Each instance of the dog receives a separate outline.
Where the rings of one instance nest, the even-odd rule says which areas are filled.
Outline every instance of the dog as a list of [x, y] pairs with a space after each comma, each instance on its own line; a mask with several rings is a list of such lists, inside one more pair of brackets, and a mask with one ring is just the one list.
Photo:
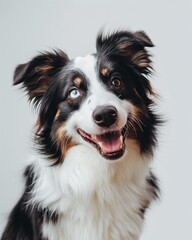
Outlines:
[[157, 143], [157, 131], [161, 121], [155, 110], [157, 95], [154, 91], [149, 80], [153, 72], [151, 55], [147, 49], [154, 46], [149, 37], [142, 31], [133, 32], [124, 30], [120, 30], [106, 35], [100, 30], [96, 42], [96, 53], [71, 59], [61, 50], [40, 53], [27, 63], [17, 66], [14, 75], [14, 85], [19, 85], [27, 91], [29, 100], [37, 108], [38, 116], [35, 128], [34, 141], [38, 152], [27, 166], [24, 173], [25, 183], [24, 193], [10, 214], [9, 218], [1, 239], [6, 240], [126, 240], [138, 240], [142, 231], [145, 213], [151, 202], [159, 196], [158, 180], [152, 172], [150, 167], [155, 147]]

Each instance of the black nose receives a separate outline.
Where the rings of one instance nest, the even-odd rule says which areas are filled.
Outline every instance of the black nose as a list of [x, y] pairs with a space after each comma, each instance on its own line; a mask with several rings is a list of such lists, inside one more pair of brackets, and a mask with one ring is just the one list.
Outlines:
[[116, 122], [117, 118], [117, 109], [115, 107], [111, 106], [100, 106], [96, 108], [93, 113], [93, 119], [96, 124], [101, 127], [109, 127]]

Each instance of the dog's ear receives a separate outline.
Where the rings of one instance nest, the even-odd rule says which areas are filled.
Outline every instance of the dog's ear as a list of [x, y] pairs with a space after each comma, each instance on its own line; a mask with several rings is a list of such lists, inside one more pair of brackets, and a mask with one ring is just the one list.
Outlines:
[[19, 65], [15, 70], [14, 74], [13, 85], [22, 84], [23, 89], [24, 88], [25, 88], [28, 94], [29, 98], [29, 100], [34, 102], [35, 105], [39, 105], [38, 104], [41, 100], [44, 94], [48, 89], [54, 80], [54, 76], [62, 67], [66, 65], [67, 61], [69, 60], [66, 54], [59, 50], [58, 50], [51, 53], [47, 52], [41, 54], [35, 57], [30, 61], [27, 63]]
[[96, 46], [98, 53], [102, 53], [106, 55], [114, 57], [119, 57], [117, 56], [123, 57], [123, 61], [126, 60], [129, 64], [134, 65], [139, 72], [145, 74], [149, 73], [152, 67], [151, 68], [151, 63], [150, 56], [146, 49], [146, 47], [152, 47], [154, 46], [152, 42], [148, 36], [142, 31], [135, 32], [135, 33], [127, 31], [121, 31], [113, 33], [107, 36], [104, 36], [102, 32], [98, 34]]

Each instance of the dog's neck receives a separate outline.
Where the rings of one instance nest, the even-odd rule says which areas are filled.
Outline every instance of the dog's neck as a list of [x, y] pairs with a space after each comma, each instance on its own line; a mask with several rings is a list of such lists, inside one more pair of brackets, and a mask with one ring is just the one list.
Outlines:
[[[111, 162], [102, 158], [94, 148], [80, 145], [72, 148], [68, 153], [62, 165], [60, 166], [50, 167], [46, 159], [36, 158], [33, 164], [35, 168], [36, 180], [32, 194], [32, 203], [38, 204], [42, 208], [46, 208], [53, 212], [57, 212], [59, 216], [59, 222], [55, 225], [51, 223], [45, 224], [44, 233], [45, 237], [49, 235], [49, 239], [61, 239], [65, 236], [65, 239], [77, 239], [88, 240], [91, 235], [93, 240], [103, 239], [107, 240], [126, 239], [133, 240], [137, 239], [142, 229], [143, 219], [139, 212], [142, 207], [148, 204], [153, 198], [153, 193], [147, 183], [147, 179], [149, 176], [149, 162], [141, 156], [137, 144], [132, 140], [127, 140], [127, 149], [124, 156], [121, 160]], [[79, 232], [82, 232], [82, 237], [78, 236]], [[60, 225], [67, 226], [64, 230]], [[49, 231], [54, 237], [50, 238]], [[115, 233], [116, 230], [119, 229], [119, 233]], [[63, 229], [62, 232], [58, 229]], [[124, 234], [121, 236], [117, 234]]]
[[[34, 159], [35, 173], [37, 174], [37, 178], [35, 186], [34, 196], [35, 202], [53, 206], [52, 202], [57, 202], [57, 198], [60, 199], [60, 197], [66, 195], [86, 197], [98, 191], [101, 186], [101, 190], [106, 185], [112, 186], [113, 184], [119, 186], [127, 186], [131, 185], [142, 186], [145, 182], [146, 179], [149, 174], [149, 160], [142, 156], [136, 143], [132, 140], [127, 140], [127, 149], [122, 159], [115, 161], [104, 160], [95, 149], [85, 146], [79, 145], [74, 147], [68, 152], [62, 166], [49, 167], [49, 162], [36, 156]], [[52, 195], [52, 198], [49, 198], [48, 195]]]

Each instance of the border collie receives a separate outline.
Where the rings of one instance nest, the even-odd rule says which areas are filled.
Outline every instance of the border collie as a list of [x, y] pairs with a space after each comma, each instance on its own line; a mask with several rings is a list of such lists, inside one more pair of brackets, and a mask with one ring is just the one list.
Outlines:
[[70, 60], [66, 54], [59, 50], [41, 53], [30, 61], [17, 67], [14, 74], [14, 85], [20, 84], [27, 92], [30, 100], [38, 110], [38, 117], [35, 130], [34, 139], [39, 155], [32, 160], [25, 169], [25, 188], [22, 196], [12, 211], [1, 240], [119, 240], [138, 240], [142, 230], [145, 212], [152, 200], [158, 196], [159, 190], [156, 178], [150, 168], [151, 161], [156, 143], [157, 127], [160, 123], [160, 119], [154, 111], [156, 95], [150, 84], [149, 77], [153, 71], [150, 52], [146, 49], [154, 45], [144, 32], [118, 31], [107, 35], [99, 32], [96, 43], [96, 53]]

